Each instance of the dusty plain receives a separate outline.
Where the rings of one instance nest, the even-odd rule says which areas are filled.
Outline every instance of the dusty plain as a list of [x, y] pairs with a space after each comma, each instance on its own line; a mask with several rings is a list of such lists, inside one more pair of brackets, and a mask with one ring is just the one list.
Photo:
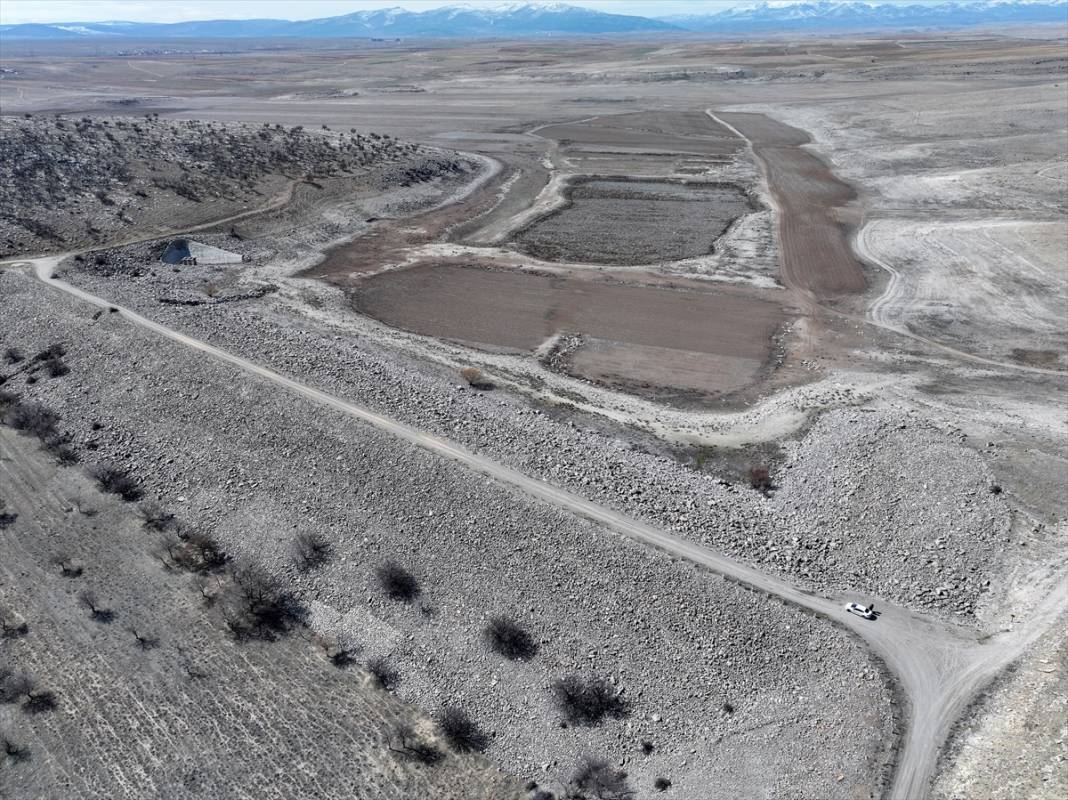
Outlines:
[[[256, 43], [145, 45], [123, 56], [66, 45], [5, 46], [0, 94], [7, 153], [82, 147], [55, 115], [96, 142], [136, 121], [197, 175], [197, 200], [152, 158], [50, 214], [19, 157], [3, 190], [6, 262], [0, 270], [0, 326], [5, 424], [0, 430], [0, 575], [2, 790], [12, 796], [210, 796], [357, 797], [600, 797], [574, 780], [583, 756], [603, 757], [639, 798], [1057, 798], [1068, 792], [1063, 715], [1042, 699], [1063, 689], [1068, 538], [1068, 325], [1068, 64], [1062, 32], [753, 42], [677, 40], [298, 44], [264, 53]], [[216, 142], [291, 148], [208, 199], [203, 153], [182, 149], [198, 129]], [[226, 605], [257, 570], [293, 619], [265, 636], [242, 635]], [[603, 680], [615, 702], [603, 720], [569, 719], [553, 683], [567, 675]], [[533, 653], [511, 661], [485, 645], [491, 616], [508, 615], [534, 637]], [[159, 256], [178, 233], [241, 258], [231, 264], [162, 264]], [[477, 748], [456, 747], [433, 717], [461, 706], [485, 734]], [[134, 478], [143, 498], [124, 504], [85, 475], [105, 463]], [[376, 570], [392, 560], [417, 579], [418, 599], [384, 594]], [[213, 573], [183, 569], [189, 548], [206, 537], [231, 561]], [[35, 402], [59, 415], [40, 448], [22, 413]], [[146, 525], [153, 502], [181, 523], [166, 547]], [[294, 547], [302, 533], [322, 537], [328, 555], [313, 564]], [[845, 615], [847, 600], [875, 601], [877, 621]], [[54, 222], [52, 237], [24, 224], [27, 217]], [[387, 662], [400, 678], [375, 682]]]

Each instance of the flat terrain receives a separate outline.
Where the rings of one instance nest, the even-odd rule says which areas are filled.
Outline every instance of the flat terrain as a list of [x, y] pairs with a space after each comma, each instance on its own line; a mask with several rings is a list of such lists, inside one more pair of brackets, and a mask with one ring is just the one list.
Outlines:
[[[599, 343], [592, 350], [583, 344], [573, 369], [580, 375], [590, 370], [633, 383], [645, 379], [663, 386], [725, 394], [750, 384], [770, 356], [772, 338], [785, 319], [782, 309], [774, 303], [726, 291], [641, 287], [579, 274], [570, 276], [445, 264], [434, 264], [380, 274], [361, 283], [353, 301], [357, 310], [390, 325], [421, 334], [522, 351], [534, 351], [556, 336], [571, 334], [587, 335]], [[650, 370], [664, 370], [659, 376]]]
[[[233, 742], [252, 742], [212, 772], [213, 783], [260, 796], [537, 796], [527, 783], [565, 797], [584, 753], [625, 771], [636, 798], [1058, 798], [1068, 793], [1055, 695], [1062, 683], [1068, 537], [1064, 247], [1068, 63], [1061, 31], [729, 42], [688, 40], [336, 43], [260, 52], [260, 43], [122, 43], [138, 52], [5, 46], [0, 94], [5, 124], [45, 136], [41, 149], [21, 138], [6, 196], [13, 260], [0, 267], [0, 373], [5, 394], [0, 465], [0, 663], [56, 694], [52, 711], [26, 692], [0, 704], [6, 794], [124, 796], [138, 780], [192, 792], [189, 766]], [[170, 131], [233, 144], [190, 159], [198, 200], [152, 184], [152, 163], [134, 165], [134, 191], [76, 164], [141, 125], [176, 154]], [[219, 156], [255, 146], [262, 125], [305, 126], [296, 156], [326, 143], [389, 142], [386, 161], [317, 171], [299, 159], [209, 193]], [[142, 522], [152, 501], [225, 551], [222, 606], [210, 607], [198, 576], [173, 566]], [[227, 616], [243, 565], [263, 571], [301, 614], [275, 641], [241, 640]], [[553, 686], [566, 676], [603, 681], [612, 712], [588, 724], [567, 715]], [[512, 661], [488, 645], [486, 623], [501, 613], [529, 632], [534, 654]], [[242, 256], [240, 264], [162, 264], [158, 258], [177, 237]], [[434, 718], [461, 706], [485, 736], [472, 754], [453, 747]], [[109, 463], [133, 478], [145, 498], [124, 504], [86, 475]], [[378, 574], [392, 560], [418, 584], [410, 603], [389, 596]], [[21, 157], [64, 153], [74, 153], [50, 186]], [[13, 432], [36, 402], [60, 416], [35, 438]], [[300, 533], [320, 535], [329, 555], [310, 568], [297, 547]], [[422, 764], [403, 748], [401, 725], [444, 757]], [[210, 666], [205, 690], [184, 679], [180, 666], [200, 654]], [[42, 242], [16, 219], [53, 220], [64, 241]], [[87, 588], [116, 615], [108, 625], [78, 597]], [[875, 602], [876, 621], [845, 614], [849, 600]], [[387, 691], [375, 685], [382, 658], [400, 677]], [[37, 249], [72, 255], [28, 262]], [[90, 130], [84, 142], [56, 122]], [[142, 647], [147, 622], [158, 647]], [[294, 135], [268, 134], [279, 149]]]
[[586, 262], [604, 264], [639, 265], [690, 258], [711, 253], [715, 242], [748, 207], [747, 196], [738, 187], [644, 181], [589, 180], [572, 187], [567, 193], [568, 205], [531, 224], [517, 235], [516, 242], [523, 251], [545, 261]]

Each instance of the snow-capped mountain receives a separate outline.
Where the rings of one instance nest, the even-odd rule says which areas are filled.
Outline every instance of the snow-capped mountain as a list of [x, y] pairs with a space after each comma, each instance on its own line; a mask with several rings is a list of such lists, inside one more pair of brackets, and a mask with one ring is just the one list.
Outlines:
[[951, 2], [928, 4], [819, 0], [815, 2], [777, 3], [762, 2], [755, 5], [734, 7], [717, 13], [671, 16], [662, 19], [687, 30], [735, 32], [747, 31], [879, 28], [942, 27], [950, 28], [999, 23], [1068, 22], [1068, 4], [1063, 0], [987, 0], [983, 2]]
[[0, 35], [9, 38], [78, 38], [103, 35], [136, 38], [219, 37], [243, 38], [273, 36], [312, 37], [502, 37], [656, 32], [677, 30], [671, 23], [637, 16], [605, 13], [561, 3], [514, 3], [489, 9], [463, 6], [447, 6], [422, 12], [413, 12], [400, 8], [380, 9], [327, 18], [297, 21], [271, 20], [216, 20], [167, 24], [133, 23], [86, 23], [78, 22], [49, 25], [36, 24], [0, 26]]
[[781, 30], [792, 31], [934, 27], [955, 28], [985, 24], [1051, 22], [1068, 23], [1068, 0], [986, 0], [982, 2], [948, 2], [930, 5], [844, 0], [820, 0], [794, 3], [768, 2], [714, 12], [715, 4], [694, 0], [695, 9], [708, 8], [709, 13], [651, 19], [638, 16], [606, 13], [562, 3], [511, 3], [487, 9], [454, 4], [418, 13], [394, 7], [319, 19], [292, 21], [268, 19], [195, 21], [169, 24], [115, 22], [1, 25], [0, 36], [7, 39], [158, 38], [357, 37], [485, 37], [574, 36], [692, 31], [733, 33]]

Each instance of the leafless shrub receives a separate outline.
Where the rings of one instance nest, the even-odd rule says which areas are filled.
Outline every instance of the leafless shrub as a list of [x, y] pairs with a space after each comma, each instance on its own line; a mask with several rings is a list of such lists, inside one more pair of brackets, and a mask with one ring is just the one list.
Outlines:
[[383, 656], [379, 656], [371, 659], [367, 662], [366, 667], [375, 685], [386, 691], [393, 691], [400, 683], [401, 679], [398, 671], [389, 663], [388, 659]]
[[438, 763], [444, 756], [435, 746], [419, 737], [410, 725], [402, 724], [397, 727], [390, 739], [389, 747], [392, 751], [401, 755], [408, 759], [429, 766]]
[[753, 466], [748, 471], [748, 480], [751, 487], [766, 494], [773, 488], [772, 482], [769, 470], [765, 467]]
[[323, 565], [329, 560], [331, 553], [331, 547], [324, 537], [315, 533], [305, 532], [297, 535], [292, 544], [292, 550], [295, 557], [301, 567], [307, 570], [313, 569]]
[[93, 620], [102, 624], [108, 624], [114, 620], [115, 616], [114, 612], [103, 603], [99, 599], [95, 593], [89, 590], [85, 590], [79, 593], [78, 598], [79, 603], [90, 612], [90, 616]]
[[0, 735], [0, 749], [5, 757], [14, 763], [21, 763], [29, 760], [31, 756], [31, 752], [28, 747], [20, 744], [8, 733], [4, 733]]
[[293, 596], [283, 591], [275, 580], [255, 567], [245, 566], [233, 572], [233, 584], [237, 591], [239, 600], [235, 609], [232, 605], [227, 616], [227, 624], [235, 638], [242, 641], [252, 639], [271, 641], [286, 633], [295, 625], [303, 621], [306, 613]]
[[159, 638], [150, 634], [140, 631], [133, 627], [127, 628], [133, 636], [139, 648], [144, 651], [152, 650], [159, 646]]
[[382, 588], [390, 599], [406, 602], [412, 602], [421, 592], [417, 579], [395, 561], [387, 561], [380, 565], [375, 572]]
[[163, 508], [161, 504], [156, 501], [150, 501], [141, 504], [139, 508], [139, 512], [143, 520], [144, 527], [155, 531], [166, 531], [175, 523], [175, 515]]
[[72, 465], [80, 462], [80, 457], [77, 451], [74, 447], [71, 442], [70, 436], [65, 434], [56, 434], [42, 439], [43, 448], [61, 464], [66, 465]]
[[164, 563], [190, 572], [201, 573], [215, 572], [223, 568], [229, 561], [229, 557], [212, 537], [204, 533], [194, 532], [185, 535], [185, 538], [164, 537], [161, 542], [161, 549], [165, 555]]
[[103, 491], [117, 495], [127, 502], [133, 502], [142, 498], [143, 492], [139, 484], [123, 469], [114, 465], [102, 464], [95, 465], [89, 469], [89, 473], [98, 483]]
[[620, 695], [616, 693], [608, 682], [600, 678], [584, 679], [577, 675], [569, 675], [554, 682], [552, 688], [558, 707], [568, 723], [589, 726], [597, 725], [607, 717], [619, 719], [629, 715], [629, 703]]
[[654, 788], [659, 792], [664, 792], [672, 786], [672, 781], [665, 777], [657, 777], [654, 781]]
[[334, 666], [342, 669], [358, 662], [357, 657], [361, 649], [359, 644], [350, 640], [348, 636], [343, 634], [335, 635], [315, 635], [314, 640], [323, 650], [325, 654]]
[[35, 436], [43, 440], [57, 433], [56, 426], [60, 418], [58, 414], [37, 403], [31, 402], [24, 403], [17, 401], [8, 406], [3, 418], [4, 424], [27, 435]]
[[512, 619], [502, 616], [496, 616], [491, 618], [484, 631], [484, 635], [490, 648], [509, 659], [524, 661], [531, 659], [537, 653], [538, 645], [522, 627]]
[[0, 506], [0, 530], [7, 528], [14, 524], [17, 520], [18, 514], [14, 512], [8, 512], [3, 510], [2, 506]]
[[25, 702], [22, 706], [23, 712], [29, 715], [37, 715], [53, 711], [58, 705], [55, 693], [49, 690], [34, 690], [29, 693]]
[[600, 800], [627, 800], [635, 795], [629, 786], [626, 772], [616, 769], [603, 758], [586, 756], [581, 759], [570, 781], [570, 788], [580, 797], [588, 796]]
[[6, 666], [0, 664], [0, 704], [13, 704], [25, 697], [28, 697], [35, 687], [34, 679], [24, 673], [17, 672]]
[[52, 563], [60, 569], [60, 573], [63, 577], [72, 579], [80, 577], [84, 571], [84, 564], [81, 560], [73, 558], [66, 553], [60, 553], [52, 558]]
[[455, 707], [445, 707], [438, 717], [437, 721], [438, 729], [453, 749], [460, 752], [485, 751], [489, 745], [489, 738], [463, 710]]
[[469, 385], [474, 386], [478, 385], [483, 380], [483, 375], [482, 370], [476, 367], [470, 366], [469, 367], [465, 367], [460, 370], [460, 375]]
[[4, 350], [3, 358], [6, 364], [13, 365], [22, 362], [25, 357], [19, 349], [14, 347], [9, 347]]

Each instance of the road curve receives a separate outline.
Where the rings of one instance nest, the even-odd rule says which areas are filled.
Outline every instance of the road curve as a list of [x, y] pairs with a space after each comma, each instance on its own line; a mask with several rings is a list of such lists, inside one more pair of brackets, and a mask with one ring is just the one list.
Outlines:
[[799, 607], [821, 615], [862, 638], [892, 673], [906, 702], [905, 729], [888, 798], [892, 800], [919, 800], [926, 796], [936, 765], [938, 752], [954, 721], [986, 683], [1036, 639], [1068, 605], [1068, 578], [1057, 576], [1060, 603], [1047, 604], [1041, 616], [1032, 617], [1027, 628], [995, 636], [981, 645], [975, 633], [884, 602], [869, 595], [850, 596], [878, 602], [882, 613], [877, 623], [866, 621], [843, 612], [844, 597], [823, 597], [801, 589], [780, 578], [766, 574], [708, 548], [659, 529], [471, 451], [455, 443], [314, 388], [258, 364], [153, 321], [137, 313], [57, 279], [52, 274], [65, 254], [7, 263], [6, 267], [28, 267], [47, 285], [100, 308], [112, 309], [131, 323], [314, 402], [330, 407], [398, 438], [452, 460], [534, 498], [600, 524], [610, 530], [706, 568]]

